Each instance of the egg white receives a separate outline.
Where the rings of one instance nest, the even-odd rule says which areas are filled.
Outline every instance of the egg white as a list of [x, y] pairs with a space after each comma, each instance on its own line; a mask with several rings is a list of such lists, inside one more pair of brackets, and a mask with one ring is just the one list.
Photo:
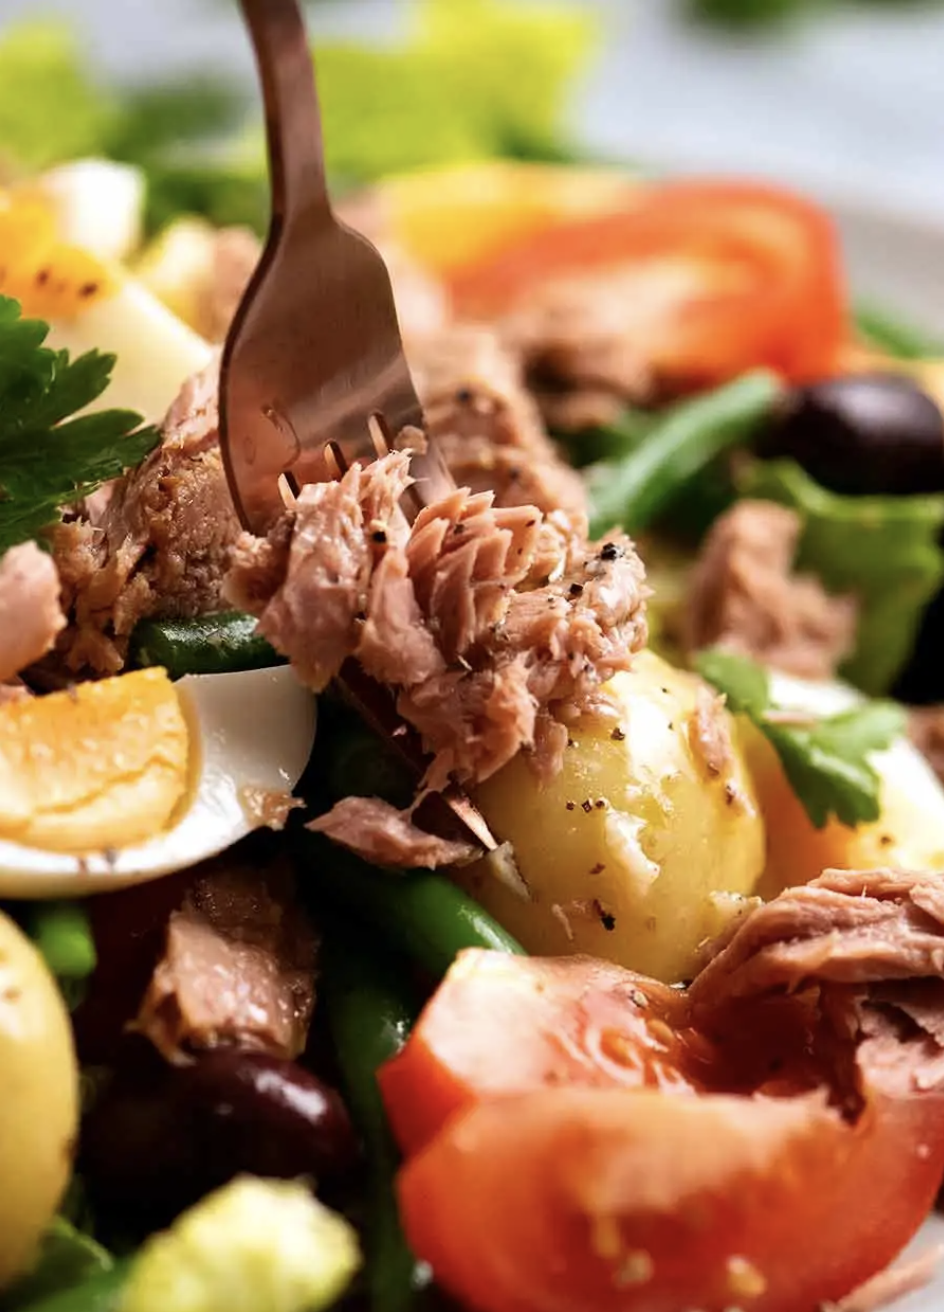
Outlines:
[[193, 782], [176, 824], [150, 840], [114, 852], [77, 857], [0, 840], [0, 897], [21, 898], [74, 897], [122, 888], [183, 869], [224, 850], [264, 822], [252, 798], [262, 794], [288, 795], [299, 779], [310, 756], [316, 728], [316, 702], [312, 694], [301, 686], [289, 667], [228, 674], [188, 676], [175, 683], [190, 727]]
[[150, 422], [160, 423], [185, 379], [205, 368], [214, 356], [214, 348], [182, 322], [145, 287], [132, 278], [122, 275], [113, 291], [69, 318], [52, 321], [47, 344], [76, 356], [93, 349], [117, 355], [106, 397], [108, 407], [133, 409]]
[[54, 208], [60, 240], [84, 249], [101, 260], [120, 262], [126, 260], [140, 243], [147, 183], [143, 171], [136, 167], [101, 158], [83, 158], [60, 164], [43, 174], [39, 180], [39, 187]]

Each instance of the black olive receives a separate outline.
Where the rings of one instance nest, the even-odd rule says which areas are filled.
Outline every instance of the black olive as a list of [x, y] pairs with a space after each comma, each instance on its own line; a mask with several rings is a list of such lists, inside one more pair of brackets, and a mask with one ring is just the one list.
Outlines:
[[890, 374], [848, 375], [793, 390], [776, 422], [761, 443], [761, 455], [793, 457], [820, 485], [839, 493], [852, 495], [889, 494], [907, 495], [944, 490], [944, 417], [933, 399], [908, 377]]
[[355, 1135], [340, 1095], [298, 1064], [256, 1052], [221, 1048], [200, 1055], [191, 1065], [175, 1068], [139, 1050], [134, 1065], [119, 1071], [83, 1122], [79, 1161], [93, 1204], [144, 1228], [165, 1223], [209, 1191], [242, 1172], [273, 1178], [313, 1177], [318, 1181], [338, 1177], [353, 1166], [358, 1156]]

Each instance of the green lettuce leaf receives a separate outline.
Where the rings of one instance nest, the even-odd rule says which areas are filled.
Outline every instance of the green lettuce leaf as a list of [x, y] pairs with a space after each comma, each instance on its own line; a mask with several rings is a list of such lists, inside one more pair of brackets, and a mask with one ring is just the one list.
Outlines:
[[888, 690], [912, 650], [922, 611], [944, 582], [944, 554], [939, 543], [944, 522], [944, 494], [913, 497], [848, 497], [824, 490], [793, 461], [752, 462], [738, 479], [741, 495], [774, 501], [799, 511], [804, 523], [797, 560], [798, 568], [815, 573], [832, 594], [853, 593], [859, 598], [860, 614], [856, 649], [841, 671], [848, 680], [873, 696]]
[[15, 167], [39, 170], [65, 159], [101, 153], [117, 112], [115, 100], [92, 76], [81, 41], [70, 25], [54, 20], [28, 20], [10, 26], [0, 37], [0, 159]]
[[563, 126], [568, 87], [593, 50], [595, 26], [591, 17], [577, 3], [533, 6], [497, 0], [414, 0], [411, 29], [404, 40], [384, 47], [327, 41], [317, 44], [317, 61], [328, 167], [334, 176], [352, 182], [367, 182], [389, 172], [455, 161], [505, 155], [538, 158], [566, 157]]

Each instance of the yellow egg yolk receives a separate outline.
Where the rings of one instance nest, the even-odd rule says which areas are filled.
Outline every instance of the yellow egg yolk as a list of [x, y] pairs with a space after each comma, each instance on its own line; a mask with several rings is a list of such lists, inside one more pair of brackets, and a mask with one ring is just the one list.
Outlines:
[[25, 186], [22, 190], [0, 193], [0, 294], [15, 298], [20, 302], [24, 316], [50, 320], [72, 318], [93, 302], [114, 291], [114, 280], [105, 266], [88, 252], [60, 241], [57, 235], [55, 214], [48, 202]]
[[178, 697], [164, 670], [149, 669], [101, 681], [81, 684], [71, 691], [11, 703], [0, 710], [0, 838], [31, 847], [79, 855], [127, 846], [153, 837], [167, 827], [188, 790], [191, 751], [190, 732]]

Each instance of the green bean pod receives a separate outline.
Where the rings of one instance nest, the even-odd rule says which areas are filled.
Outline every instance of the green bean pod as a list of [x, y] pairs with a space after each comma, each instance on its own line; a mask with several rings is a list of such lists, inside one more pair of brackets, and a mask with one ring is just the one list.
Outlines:
[[429, 1282], [428, 1269], [416, 1261], [407, 1244], [401, 1226], [394, 1187], [399, 1155], [386, 1118], [376, 1074], [380, 1066], [399, 1052], [407, 1038], [418, 1008], [396, 964], [380, 947], [369, 950], [335, 925], [327, 933], [321, 991], [349, 1109], [363, 1139], [370, 1166], [370, 1214], [366, 1239], [367, 1254], [366, 1279], [372, 1312], [405, 1312]]
[[320, 835], [300, 830], [296, 836], [296, 854], [302, 878], [309, 881], [313, 896], [373, 926], [379, 934], [435, 978], [443, 977], [459, 952], [467, 948], [480, 948], [521, 955], [525, 950], [476, 902], [444, 876], [429, 872], [415, 871], [400, 873], [377, 870]]
[[82, 902], [71, 900], [53, 900], [31, 904], [25, 915], [24, 927], [43, 956], [52, 974], [64, 981], [82, 981], [95, 970], [97, 955], [86, 906]]
[[120, 1260], [106, 1270], [98, 1271], [81, 1282], [24, 1305], [18, 1305], [15, 1312], [118, 1312], [121, 1295], [130, 1265], [130, 1260]]
[[720, 453], [748, 442], [773, 411], [783, 389], [777, 378], [769, 371], [754, 371], [720, 388], [674, 407], [625, 457], [601, 463], [589, 471], [590, 533], [596, 539], [616, 525], [635, 533], [651, 524], [685, 486], [703, 472]]
[[284, 660], [257, 631], [255, 618], [239, 612], [224, 612], [189, 619], [143, 620], [135, 628], [130, 638], [128, 663], [133, 668], [160, 666], [174, 679], [193, 674], [212, 674], [244, 671], [284, 664]]

